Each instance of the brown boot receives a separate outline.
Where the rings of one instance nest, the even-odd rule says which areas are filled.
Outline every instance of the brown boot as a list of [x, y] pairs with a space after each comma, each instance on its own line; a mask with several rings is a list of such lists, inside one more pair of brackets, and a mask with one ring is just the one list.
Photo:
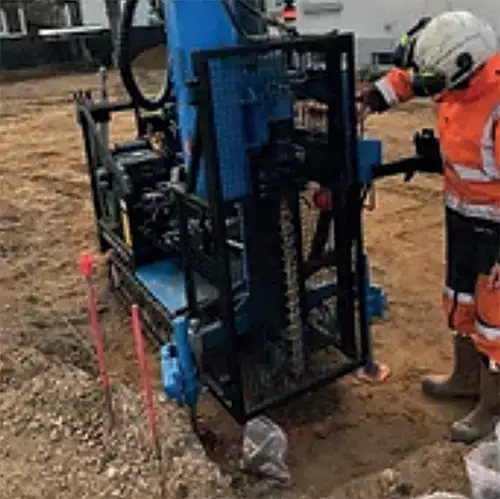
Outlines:
[[429, 376], [422, 381], [422, 389], [425, 394], [433, 398], [440, 400], [446, 400], [464, 398], [471, 398], [475, 399], [479, 397], [480, 374], [480, 357], [472, 341], [469, 337], [458, 335], [454, 335], [454, 367], [451, 376]]
[[488, 435], [494, 431], [496, 420], [500, 415], [500, 373], [491, 371], [485, 362], [481, 360], [481, 376], [480, 401], [473, 411], [464, 419], [453, 424], [451, 432], [452, 440], [469, 444]]

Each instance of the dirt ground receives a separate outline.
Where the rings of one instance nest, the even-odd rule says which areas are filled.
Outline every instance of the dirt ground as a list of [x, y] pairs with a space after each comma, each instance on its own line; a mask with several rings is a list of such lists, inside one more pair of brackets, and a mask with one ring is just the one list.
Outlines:
[[[376, 210], [366, 215], [366, 240], [375, 281], [387, 289], [389, 304], [388, 316], [373, 328], [376, 357], [390, 366], [393, 375], [383, 384], [367, 385], [350, 378], [293, 404], [287, 412], [295, 417], [281, 421], [290, 438], [290, 465], [295, 483], [292, 492], [316, 499], [327, 496], [364, 498], [405, 497], [435, 490], [468, 492], [461, 456], [466, 449], [448, 443], [448, 425], [466, 413], [468, 406], [439, 406], [424, 398], [419, 390], [419, 379], [428, 372], [448, 370], [451, 359], [450, 339], [441, 313], [440, 298], [443, 276], [443, 215], [440, 178], [420, 176], [407, 185], [400, 179], [383, 180], [376, 187]], [[1, 84], [0, 157], [0, 279], [1, 341], [34, 347], [45, 355], [86, 368], [93, 360], [66, 344], [56, 332], [64, 329], [78, 338], [79, 345], [89, 344], [85, 290], [76, 262], [81, 251], [95, 246], [89, 188], [84, 164], [82, 144], [71, 100], [72, 92], [98, 83], [96, 77], [77, 75]], [[416, 103], [384, 116], [369, 118], [368, 133], [384, 140], [386, 160], [411, 154], [411, 138], [415, 130], [432, 125], [433, 111], [426, 104]], [[101, 301], [107, 336], [107, 350], [112, 378], [139, 387], [133, 341], [126, 319], [114, 309], [101, 279]], [[229, 457], [237, 446], [234, 429], [208, 401], [201, 410], [210, 426], [222, 428], [226, 459], [221, 462], [223, 469], [231, 469]], [[113, 126], [112, 133], [117, 140], [132, 133], [133, 121], [122, 119]], [[327, 421], [330, 430], [326, 438], [318, 438], [315, 425]], [[25, 491], [16, 497], [42, 497]], [[119, 88], [112, 78], [113, 89]]]

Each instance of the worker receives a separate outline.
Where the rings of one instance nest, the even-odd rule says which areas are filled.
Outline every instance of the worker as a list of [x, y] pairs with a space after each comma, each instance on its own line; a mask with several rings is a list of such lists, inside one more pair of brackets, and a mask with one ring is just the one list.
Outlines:
[[447, 252], [447, 275], [443, 301], [448, 325], [454, 334], [454, 367], [450, 376], [430, 376], [422, 381], [423, 393], [440, 400], [473, 399], [478, 403], [469, 415], [452, 425], [451, 436], [454, 441], [471, 443], [490, 433], [494, 428], [496, 416], [500, 416], [500, 56], [497, 33], [488, 24], [471, 13], [462, 11], [449, 11], [432, 18], [424, 18], [405, 34], [397, 48], [394, 67], [369, 88], [365, 101], [371, 111], [379, 113], [414, 97], [430, 97], [437, 105], [436, 169], [444, 175], [444, 188]]

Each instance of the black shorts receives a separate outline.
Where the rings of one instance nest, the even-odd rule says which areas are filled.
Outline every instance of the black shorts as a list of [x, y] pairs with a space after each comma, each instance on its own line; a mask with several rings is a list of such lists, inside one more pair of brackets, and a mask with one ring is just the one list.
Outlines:
[[498, 223], [465, 217], [452, 210], [446, 209], [446, 239], [447, 267], [446, 286], [450, 292], [474, 295], [478, 274], [488, 274], [496, 261], [500, 250], [500, 224]]

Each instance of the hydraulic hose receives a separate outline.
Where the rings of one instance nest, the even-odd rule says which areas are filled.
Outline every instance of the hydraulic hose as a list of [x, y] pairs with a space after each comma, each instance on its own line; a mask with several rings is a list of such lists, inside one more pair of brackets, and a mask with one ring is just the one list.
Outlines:
[[152, 99], [145, 96], [137, 84], [132, 69], [131, 37], [133, 22], [137, 6], [139, 0], [125, 0], [120, 26], [118, 60], [118, 65], [122, 81], [135, 106], [142, 108], [149, 111], [154, 111], [162, 108], [170, 97], [170, 89], [168, 69], [166, 71], [164, 84], [162, 90], [156, 98]]

